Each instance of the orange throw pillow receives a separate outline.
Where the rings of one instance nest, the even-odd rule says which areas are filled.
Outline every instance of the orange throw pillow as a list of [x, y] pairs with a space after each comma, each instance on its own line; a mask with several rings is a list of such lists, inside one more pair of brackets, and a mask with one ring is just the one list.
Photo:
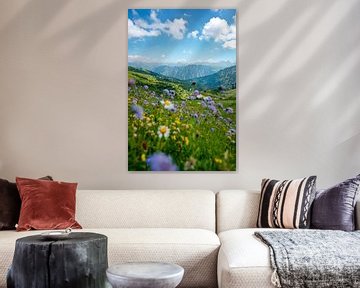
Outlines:
[[70, 183], [22, 178], [17, 177], [16, 182], [22, 202], [21, 207], [19, 221], [17, 227], [17, 231], [51, 229], [82, 228], [79, 223], [75, 220], [76, 194], [77, 183]]

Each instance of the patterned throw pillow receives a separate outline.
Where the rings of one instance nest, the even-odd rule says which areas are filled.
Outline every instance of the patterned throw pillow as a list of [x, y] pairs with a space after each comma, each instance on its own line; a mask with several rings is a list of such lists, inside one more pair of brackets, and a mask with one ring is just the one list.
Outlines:
[[263, 179], [261, 187], [261, 195], [257, 223], [257, 227], [268, 228], [286, 228], [290, 229], [299, 228], [308, 228], [310, 223], [310, 207], [315, 195], [316, 185], [316, 176], [311, 176], [306, 178], [291, 180], [283, 180], [283, 181], [267, 179]]

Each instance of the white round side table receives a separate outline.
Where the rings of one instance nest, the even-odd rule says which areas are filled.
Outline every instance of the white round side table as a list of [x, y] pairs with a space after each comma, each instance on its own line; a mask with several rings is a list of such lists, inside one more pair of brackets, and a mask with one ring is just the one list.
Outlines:
[[129, 263], [119, 264], [109, 267], [106, 272], [108, 280], [114, 288], [176, 288], [180, 283], [184, 274], [184, 269], [180, 266], [175, 264], [158, 262], [135, 262]]

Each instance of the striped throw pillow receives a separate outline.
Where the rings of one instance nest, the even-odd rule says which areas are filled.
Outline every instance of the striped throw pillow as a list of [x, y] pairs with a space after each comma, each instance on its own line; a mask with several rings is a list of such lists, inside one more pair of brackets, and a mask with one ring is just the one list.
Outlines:
[[261, 195], [257, 223], [257, 227], [268, 228], [286, 228], [290, 229], [299, 228], [308, 228], [310, 223], [310, 207], [315, 195], [316, 185], [316, 176], [311, 176], [306, 178], [291, 180], [283, 180], [283, 181], [267, 179], [262, 179], [261, 190]]

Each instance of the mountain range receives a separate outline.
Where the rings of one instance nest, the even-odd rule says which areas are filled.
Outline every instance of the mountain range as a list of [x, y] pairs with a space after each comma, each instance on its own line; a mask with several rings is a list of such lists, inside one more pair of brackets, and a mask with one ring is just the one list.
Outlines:
[[182, 80], [186, 80], [205, 76], [212, 74], [218, 71], [220, 69], [215, 69], [210, 66], [205, 65], [191, 64], [192, 65], [180, 66], [172, 66], [164, 65], [156, 67], [150, 70], [152, 71], [159, 74], [170, 77], [175, 78]]
[[192, 79], [191, 83], [195, 83], [196, 87], [200, 89], [212, 89], [210, 90], [219, 89], [232, 89], [236, 88], [236, 65], [229, 67], [221, 70], [213, 74], [202, 77]]
[[[184, 85], [184, 87], [189, 87], [194, 85], [196, 89], [207, 90], [224, 89], [224, 90], [236, 88], [236, 67], [235, 65], [201, 77], [197, 77], [195, 76], [205, 73], [209, 73], [212, 71], [211, 68], [204, 65], [188, 65], [186, 66], [160, 66], [149, 69], [129, 66], [129, 71], [133, 71], [150, 75], [154, 76], [159, 79], [165, 80]], [[194, 77], [189, 77], [189, 75], [193, 75]], [[196, 72], [200, 70], [202, 72]], [[180, 79], [185, 78], [187, 79]]]

